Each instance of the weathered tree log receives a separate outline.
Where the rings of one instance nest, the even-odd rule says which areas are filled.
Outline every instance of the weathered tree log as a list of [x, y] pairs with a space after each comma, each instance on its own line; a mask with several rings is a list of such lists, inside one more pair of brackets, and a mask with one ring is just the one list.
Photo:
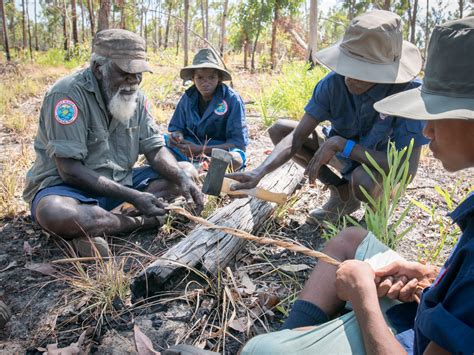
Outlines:
[[[185, 265], [199, 269], [204, 272], [214, 275], [221, 269], [230, 263], [244, 244], [244, 240], [234, 237], [219, 230], [207, 229], [198, 225], [187, 237], [168, 250], [164, 255], [151, 264], [133, 280], [131, 287], [133, 298], [147, 297], [165, 289], [168, 285], [181, 278], [185, 275]], [[252, 233], [258, 230], [268, 218], [275, 208], [275, 204], [249, 197], [236, 199], [226, 206], [215, 211], [208, 220], [218, 225], [231, 227]], [[284, 192], [291, 196], [303, 177], [303, 169], [291, 161], [261, 180], [261, 186], [275, 192]]]

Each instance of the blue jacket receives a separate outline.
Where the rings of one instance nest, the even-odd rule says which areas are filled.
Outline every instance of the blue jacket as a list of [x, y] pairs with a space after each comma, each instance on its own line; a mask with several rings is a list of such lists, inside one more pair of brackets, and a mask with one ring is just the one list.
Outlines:
[[454, 354], [474, 354], [474, 194], [471, 194], [451, 215], [452, 219], [459, 225], [463, 233], [458, 242], [433, 285], [424, 290], [415, 320], [415, 341], [414, 354], [423, 354], [429, 342], [433, 341], [446, 350]]
[[245, 109], [244, 104], [240, 96], [233, 90], [224, 84], [219, 84], [209, 105], [201, 118], [199, 114], [199, 93], [194, 85], [187, 89], [181, 98], [172, 117], [168, 127], [169, 132], [178, 131], [182, 132], [185, 139], [201, 145], [216, 145], [226, 143], [233, 143], [238, 148], [244, 150], [248, 143], [248, 132], [246, 124]]

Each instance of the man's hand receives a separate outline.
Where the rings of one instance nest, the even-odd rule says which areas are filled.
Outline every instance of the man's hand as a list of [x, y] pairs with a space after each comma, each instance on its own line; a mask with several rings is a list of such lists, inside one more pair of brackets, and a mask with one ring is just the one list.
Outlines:
[[189, 157], [193, 157], [201, 155], [203, 152], [203, 146], [184, 140], [182, 142], [178, 144], [178, 143], [174, 145], [176, 147], [185, 155]]
[[131, 202], [143, 215], [148, 216], [158, 216], [166, 214], [165, 208], [165, 204], [159, 199], [152, 194], [147, 192], [139, 192], [135, 198]]
[[344, 145], [346, 140], [344, 138], [337, 136], [330, 138], [320, 145], [319, 149], [316, 152], [313, 157], [310, 161], [305, 171], [305, 175], [308, 175], [310, 184], [314, 184], [319, 173], [321, 166], [328, 164], [335, 154], [343, 150]]
[[392, 299], [397, 299], [403, 302], [411, 302], [416, 300], [415, 296], [417, 289], [419, 283], [427, 285], [431, 283], [438, 273], [438, 269], [435, 266], [425, 265], [415, 262], [410, 262], [403, 260], [398, 260], [382, 268], [378, 269], [375, 273], [375, 281], [377, 285], [377, 293], [380, 298], [386, 296]]
[[195, 205], [194, 206], [194, 213], [199, 216], [202, 211], [204, 206], [203, 199], [203, 195], [201, 191], [198, 187], [193, 180], [186, 175], [183, 175], [181, 179], [179, 180], [178, 185], [183, 197], [185, 198], [187, 203], [191, 206]]
[[257, 186], [261, 179], [257, 173], [254, 170], [246, 172], [239, 172], [228, 174], [226, 174], [226, 177], [233, 179], [241, 183], [235, 183], [231, 185], [231, 190], [234, 191], [246, 189], [251, 189]]
[[354, 299], [366, 296], [369, 292], [376, 292], [374, 280], [375, 276], [373, 269], [368, 263], [357, 260], [347, 260], [340, 264], [336, 272], [336, 290], [339, 298], [344, 301], [353, 301]]
[[176, 132], [171, 132], [169, 135], [170, 139], [170, 143], [171, 143], [174, 145], [181, 143], [184, 139], [183, 133], [179, 131], [174, 131]]

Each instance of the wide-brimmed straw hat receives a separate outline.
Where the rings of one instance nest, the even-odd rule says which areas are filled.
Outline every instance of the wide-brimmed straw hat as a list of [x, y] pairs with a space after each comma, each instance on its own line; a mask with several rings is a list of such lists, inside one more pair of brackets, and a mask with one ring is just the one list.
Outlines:
[[146, 44], [144, 39], [139, 35], [129, 31], [121, 29], [107, 29], [97, 33], [94, 38], [92, 52], [96, 54], [110, 59], [123, 71], [133, 74], [152, 71], [146, 59]]
[[339, 74], [348, 77], [359, 80], [376, 83], [402, 83], [410, 81], [418, 75], [422, 66], [421, 54], [415, 45], [403, 40], [401, 18], [392, 12], [380, 10], [375, 10], [359, 16], [353, 19], [346, 30], [343, 39], [335, 45], [316, 52], [313, 57], [319, 62]]
[[205, 48], [198, 51], [198, 53], [194, 56], [192, 65], [187, 66], [181, 69], [180, 73], [180, 77], [184, 80], [192, 80], [194, 71], [196, 69], [201, 69], [208, 68], [215, 69], [222, 73], [222, 81], [231, 81], [232, 78], [229, 72], [221, 65], [217, 56], [213, 50], [209, 48]]
[[430, 39], [423, 83], [421, 87], [390, 96], [378, 102], [373, 106], [376, 110], [385, 114], [420, 120], [461, 119], [474, 119], [474, 17], [466, 17], [466, 18], [445, 23], [435, 28]]

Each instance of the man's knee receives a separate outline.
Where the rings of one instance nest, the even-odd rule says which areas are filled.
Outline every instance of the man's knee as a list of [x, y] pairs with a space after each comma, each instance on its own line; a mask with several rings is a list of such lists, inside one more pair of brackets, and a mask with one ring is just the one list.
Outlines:
[[325, 252], [327, 252], [331, 255], [335, 255], [339, 256], [343, 260], [353, 259], [355, 255], [357, 249], [361, 243], [367, 235], [367, 230], [359, 227], [348, 227], [339, 232], [337, 236], [331, 239], [327, 244], [325, 248]]
[[[381, 191], [380, 184], [374, 181], [367, 173], [362, 167], [358, 167], [352, 172], [351, 179], [351, 186], [355, 196], [358, 200], [362, 201], [367, 202], [367, 199], [361, 188], [362, 188], [372, 197], [377, 199], [380, 195]], [[375, 171], [374, 174], [376, 176], [377, 173]]]
[[296, 126], [296, 122], [291, 120], [285, 119], [279, 119], [268, 129], [268, 133], [274, 145], [278, 144], [281, 140], [293, 131]]
[[58, 235], [67, 239], [76, 237], [79, 229], [80, 231], [82, 227], [78, 224], [79, 218], [78, 212], [75, 205], [77, 204], [74, 199], [66, 197], [54, 195], [50, 195], [42, 198], [39, 202], [36, 209], [35, 216], [36, 220], [40, 226], [49, 232]]

